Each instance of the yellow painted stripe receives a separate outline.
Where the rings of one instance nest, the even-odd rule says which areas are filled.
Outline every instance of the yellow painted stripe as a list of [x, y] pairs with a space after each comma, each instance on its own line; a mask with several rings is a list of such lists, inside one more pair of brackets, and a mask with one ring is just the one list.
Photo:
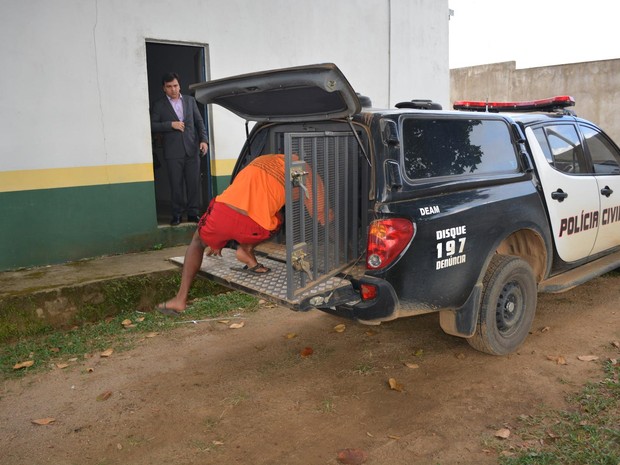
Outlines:
[[152, 182], [154, 178], [152, 163], [138, 164], [114, 165], [68, 168], [58, 168], [34, 170], [21, 170], [0, 172], [0, 192], [8, 192], [47, 189], [123, 183], [142, 182]]
[[211, 161], [211, 171], [213, 176], [224, 176], [231, 175], [235, 165], [238, 159], [223, 159], [219, 160], [217, 159]]

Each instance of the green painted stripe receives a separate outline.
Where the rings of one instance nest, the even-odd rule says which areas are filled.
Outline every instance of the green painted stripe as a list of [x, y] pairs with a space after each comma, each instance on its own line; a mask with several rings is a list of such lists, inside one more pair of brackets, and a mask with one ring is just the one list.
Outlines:
[[72, 261], [95, 256], [144, 250], [162, 242], [160, 230], [173, 228], [157, 228], [153, 182], [141, 182], [67, 188], [0, 193], [0, 216], [3, 220], [0, 224], [0, 270], [4, 270]]
[[6, 171], [0, 172], [0, 192], [11, 192], [86, 186], [153, 181], [154, 177], [152, 162], [142, 164], [112, 165], [85, 167]]
[[212, 180], [213, 191], [215, 195], [217, 195], [221, 194], [226, 187], [230, 184], [231, 176], [229, 175], [227, 176], [221, 176], [213, 177]]

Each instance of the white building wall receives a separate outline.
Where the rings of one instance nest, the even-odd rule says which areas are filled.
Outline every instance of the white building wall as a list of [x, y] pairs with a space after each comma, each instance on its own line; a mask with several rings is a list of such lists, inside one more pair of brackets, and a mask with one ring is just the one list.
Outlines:
[[[179, 0], [175, 2], [160, 0], [1, 0], [0, 31], [0, 55], [3, 65], [0, 81], [2, 92], [0, 119], [3, 135], [0, 139], [0, 171], [147, 163], [151, 161], [151, 150], [145, 40], [156, 40], [209, 45], [209, 72], [212, 79], [259, 70], [332, 61], [341, 68], [356, 90], [372, 98], [374, 106], [380, 107], [415, 98], [431, 98], [445, 104], [449, 99], [448, 42], [448, 0]], [[212, 151], [217, 159], [235, 158], [244, 139], [244, 126], [235, 116], [214, 109], [211, 123], [213, 142]]]

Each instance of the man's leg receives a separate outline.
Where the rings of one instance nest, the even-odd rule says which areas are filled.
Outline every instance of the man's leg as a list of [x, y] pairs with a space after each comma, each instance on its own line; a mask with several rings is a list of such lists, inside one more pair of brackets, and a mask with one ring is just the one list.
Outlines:
[[187, 305], [187, 300], [190, 288], [193, 281], [202, 264], [205, 247], [201, 241], [197, 229], [186, 251], [185, 255], [184, 264], [182, 269], [181, 282], [179, 289], [175, 297], [164, 303], [157, 305], [160, 309], [164, 308], [178, 312], [184, 311]]
[[258, 262], [255, 255], [254, 250], [257, 244], [239, 244], [236, 251], [236, 256], [237, 260], [245, 264], [249, 268], [253, 268], [256, 273], [265, 273], [270, 270], [266, 267], [262, 266], [257, 268]]
[[171, 196], [172, 216], [173, 220], [182, 216], [185, 208], [185, 198], [183, 174], [184, 166], [184, 158], [166, 159]]
[[200, 158], [197, 156], [193, 157], [188, 157], [185, 159], [184, 176], [187, 194], [187, 216], [197, 217], [199, 215], [201, 194], [200, 189]]

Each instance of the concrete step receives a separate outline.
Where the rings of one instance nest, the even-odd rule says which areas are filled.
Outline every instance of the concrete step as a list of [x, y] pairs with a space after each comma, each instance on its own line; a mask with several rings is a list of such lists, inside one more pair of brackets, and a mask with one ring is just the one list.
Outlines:
[[[101, 304], [106, 298], [110, 283], [125, 281], [141, 277], [148, 277], [148, 281], [155, 280], [162, 274], [179, 273], [179, 268], [167, 259], [185, 254], [186, 245], [152, 251], [103, 257], [49, 266], [14, 271], [0, 272], [0, 337], [12, 331], [19, 333], [19, 328], [24, 325], [49, 325], [55, 327], [61, 327], [71, 322], [87, 306]], [[144, 305], [153, 305], [146, 298]]]

